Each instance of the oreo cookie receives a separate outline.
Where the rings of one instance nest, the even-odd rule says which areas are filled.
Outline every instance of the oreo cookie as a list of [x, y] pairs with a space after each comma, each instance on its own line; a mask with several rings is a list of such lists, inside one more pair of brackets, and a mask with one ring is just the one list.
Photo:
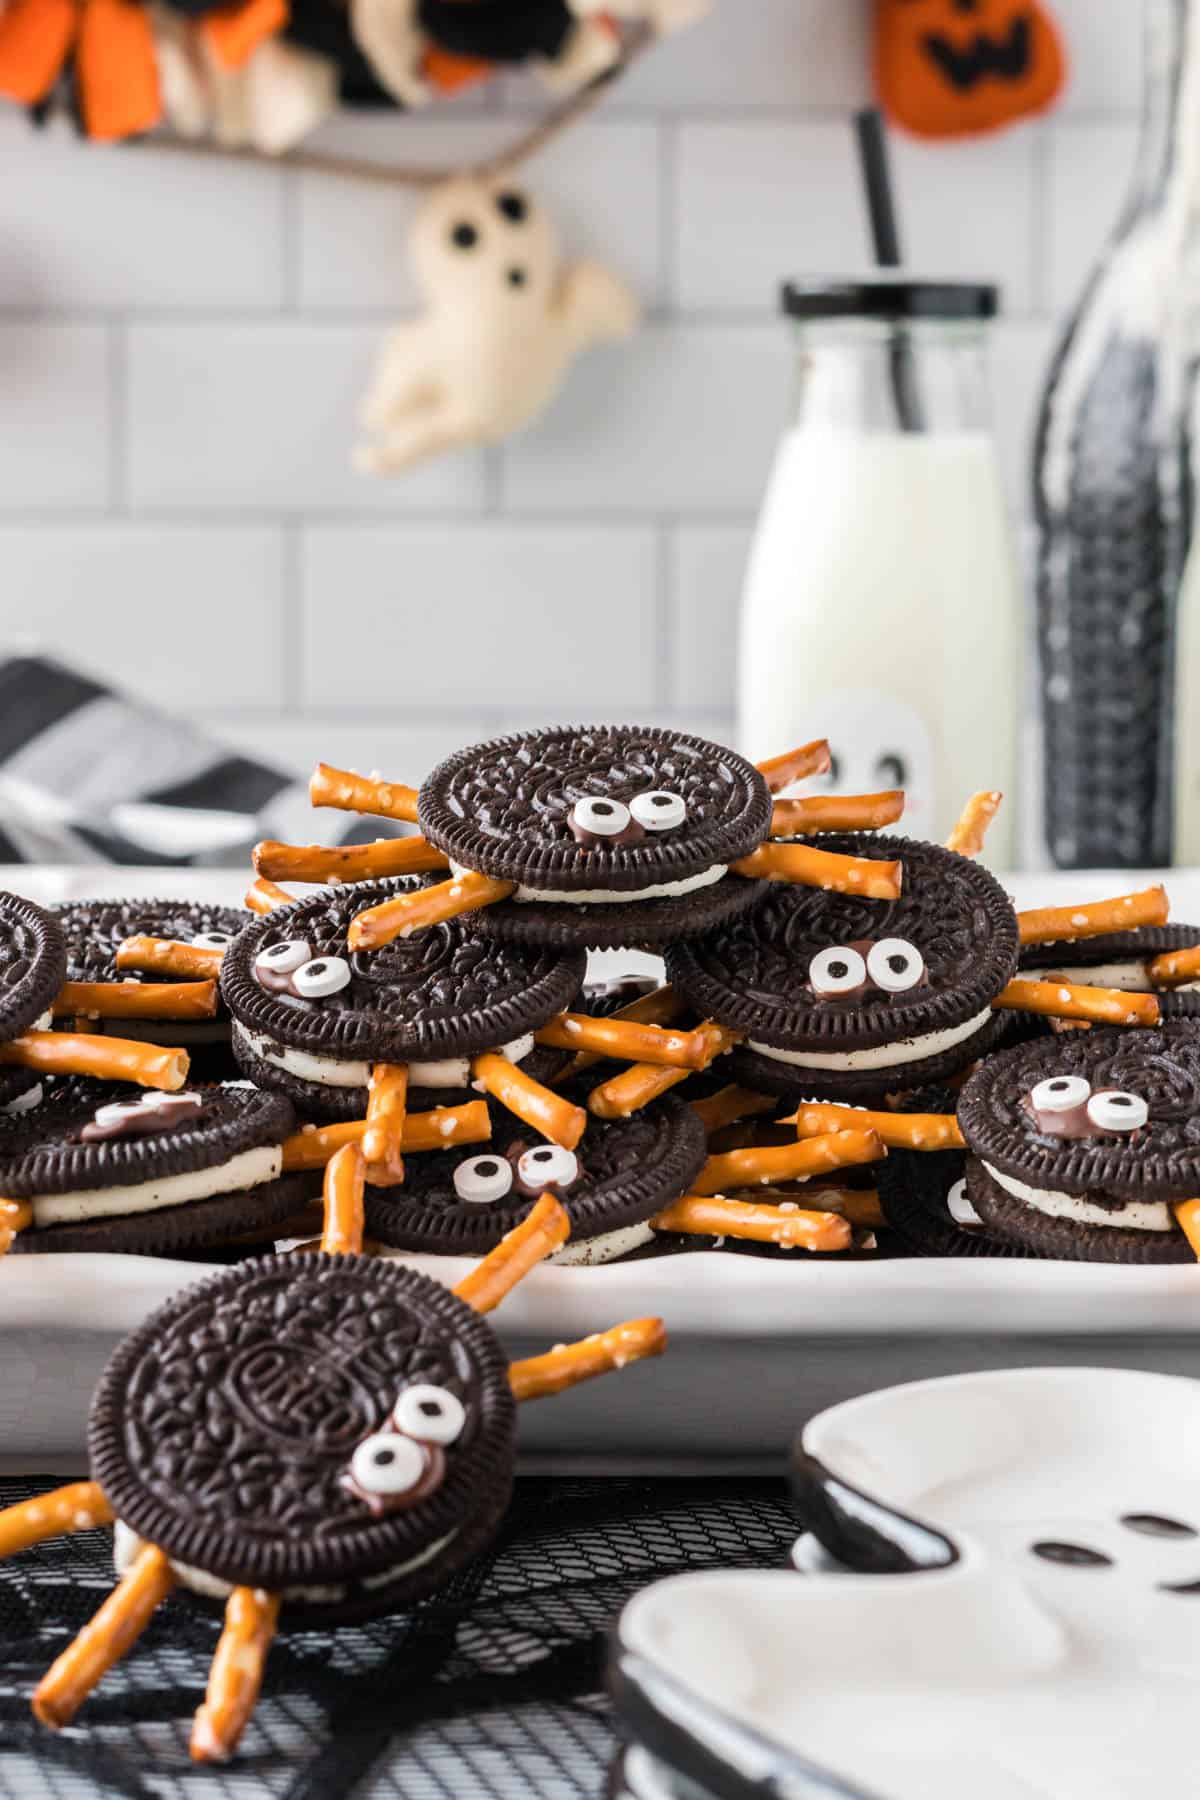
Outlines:
[[[966, 1192], [966, 1152], [959, 1149], [926, 1152], [893, 1147], [875, 1170], [880, 1203], [887, 1222], [909, 1250], [938, 1257], [1020, 1256], [1021, 1250], [989, 1235]], [[901, 1111], [954, 1114], [958, 1096], [951, 1089], [931, 1089], [907, 1096]]]
[[0, 1123], [0, 1193], [32, 1204], [33, 1224], [14, 1239], [13, 1254], [95, 1251], [166, 1255], [259, 1230], [265, 1235], [303, 1205], [310, 1183], [302, 1176], [281, 1175], [281, 1144], [295, 1127], [295, 1112], [285, 1099], [244, 1085], [200, 1086], [177, 1095], [80, 1077], [54, 1081], [40, 1105]]
[[414, 1602], [438, 1586], [491, 1538], [511, 1496], [515, 1451], [515, 1411], [506, 1358], [487, 1323], [440, 1284], [394, 1263], [358, 1257], [272, 1256], [252, 1260], [189, 1289], [155, 1313], [114, 1352], [95, 1394], [88, 1433], [92, 1472], [117, 1516], [116, 1561], [122, 1567], [143, 1541], [155, 1544], [173, 1561], [182, 1586], [217, 1600], [238, 1585], [283, 1594], [283, 1623], [320, 1624], [364, 1618]]
[[[574, 1152], [545, 1141], [493, 1103], [491, 1144], [466, 1145], [407, 1157], [402, 1187], [366, 1190], [367, 1236], [392, 1248], [437, 1254], [482, 1255], [520, 1222], [541, 1190], [551, 1185], [570, 1215], [571, 1236], [554, 1260], [567, 1263], [600, 1263], [630, 1254], [654, 1238], [648, 1219], [688, 1190], [706, 1160], [707, 1146], [702, 1123], [692, 1106], [671, 1092], [627, 1118], [608, 1120], [589, 1115], [586, 1129]], [[562, 1090], [566, 1098], [584, 1104], [589, 1084], [572, 1083]]]
[[766, 885], [732, 873], [730, 867], [762, 844], [770, 829], [773, 802], [763, 775], [742, 756], [698, 737], [659, 728], [599, 726], [554, 728], [499, 739], [462, 750], [436, 768], [419, 790], [418, 816], [424, 835], [458, 867], [517, 884], [513, 898], [470, 915], [471, 928], [490, 938], [521, 943], [609, 947], [659, 945], [701, 932], [751, 909]]
[[869, 834], [823, 834], [813, 841], [823, 850], [877, 860], [901, 860], [904, 891], [898, 900], [884, 901], [776, 882], [749, 916], [666, 951], [667, 977], [700, 1014], [747, 1035], [727, 1060], [732, 1078], [759, 1092], [869, 1102], [890, 1093], [943, 1081], [989, 1051], [1005, 1027], [991, 1004], [1016, 971], [1019, 932], [1012, 904], [992, 875], [973, 861], [931, 844]]
[[[28, 1031], [50, 1028], [52, 1005], [66, 978], [67, 954], [63, 933], [55, 917], [26, 898], [0, 891], [0, 1041], [7, 1041]], [[39, 1077], [25, 1069], [0, 1067], [0, 1115], [30, 1104], [40, 1091]]]
[[1105, 1262], [1186, 1263], [1195, 1258], [1172, 1213], [1172, 1203], [1200, 1195], [1200, 1036], [1188, 1021], [1174, 1021], [1154, 1030], [1095, 1029], [1014, 1047], [987, 1060], [963, 1088], [957, 1114], [971, 1153], [967, 1171], [967, 1194], [988, 1230], [1041, 1256]]
[[587, 960], [583, 951], [490, 944], [456, 921], [436, 925], [371, 952], [350, 952], [346, 932], [357, 912], [423, 884], [413, 877], [330, 887], [254, 921], [224, 957], [220, 987], [233, 1020], [233, 1049], [239, 1065], [254, 1081], [288, 1095], [303, 1112], [324, 1118], [351, 1119], [365, 1116], [370, 1067], [378, 1061], [409, 1064], [413, 1109], [445, 1101], [469, 1082], [469, 1057], [501, 1049], [537, 1080], [561, 1058], [532, 1044], [532, 1033], [570, 1005], [583, 984]]
[[1200, 982], [1175, 988], [1157, 988], [1149, 978], [1147, 964], [1163, 953], [1192, 949], [1200, 945], [1200, 927], [1170, 923], [1085, 939], [1031, 946], [1021, 951], [1020, 974], [1034, 979], [1063, 979], [1069, 982], [1157, 995], [1163, 1020], [1200, 1017]]

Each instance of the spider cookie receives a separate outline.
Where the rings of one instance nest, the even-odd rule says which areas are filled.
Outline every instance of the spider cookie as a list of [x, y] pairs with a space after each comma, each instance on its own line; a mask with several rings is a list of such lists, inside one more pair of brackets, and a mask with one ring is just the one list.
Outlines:
[[666, 952], [668, 980], [704, 1016], [745, 1035], [728, 1060], [735, 1078], [756, 1092], [837, 1097], [865, 1101], [944, 1079], [988, 1051], [1001, 1028], [993, 1004], [1009, 982], [1018, 961], [1018, 928], [1011, 902], [990, 873], [958, 853], [907, 839], [848, 835], [821, 840], [832, 851], [865, 860], [899, 857], [904, 873], [902, 895], [891, 901], [775, 883], [750, 915]]
[[75, 1077], [56, 1080], [42, 1102], [0, 1128], [0, 1190], [8, 1206], [21, 1209], [12, 1249], [17, 1253], [96, 1251], [169, 1255], [185, 1247], [214, 1243], [263, 1227], [265, 1232], [302, 1206], [310, 1183], [301, 1175], [283, 1175], [283, 1144], [296, 1123], [291, 1105], [279, 1096], [253, 1090], [246, 1083], [197, 1087], [173, 1093]]
[[1014, 1047], [986, 1060], [961, 1092], [957, 1116], [968, 1147], [967, 1197], [990, 1233], [1046, 1257], [1120, 1263], [1189, 1262], [1194, 1257], [1176, 1209], [1200, 1196], [1200, 1038], [1189, 1021], [1174, 1021], [1156, 1029], [1133, 1031], [1093, 1030]]
[[[0, 1042], [7, 1042], [32, 1030], [44, 1030], [51, 1024], [51, 1009], [65, 978], [68, 957], [61, 927], [51, 914], [22, 897], [0, 892]], [[17, 1110], [37, 1099], [38, 1073], [22, 1067], [0, 1066], [0, 1113]]]
[[489, 944], [450, 920], [367, 955], [349, 948], [348, 929], [361, 907], [422, 890], [421, 880], [413, 877], [333, 887], [259, 917], [238, 939], [221, 964], [220, 988], [233, 1019], [233, 1051], [244, 1072], [258, 1083], [288, 1095], [302, 1112], [323, 1118], [363, 1118], [374, 1069], [406, 1064], [413, 1101], [426, 1103], [467, 1086], [479, 1072], [471, 1065], [484, 1052], [494, 1052], [535, 1081], [544, 1055], [532, 1034], [571, 1003], [583, 984], [586, 962], [584, 951]]

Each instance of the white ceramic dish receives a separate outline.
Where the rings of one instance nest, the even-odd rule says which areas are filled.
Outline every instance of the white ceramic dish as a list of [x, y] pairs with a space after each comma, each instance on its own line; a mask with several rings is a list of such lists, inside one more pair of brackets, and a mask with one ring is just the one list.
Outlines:
[[1200, 1383], [1116, 1370], [1012, 1370], [894, 1388], [832, 1409], [803, 1432], [801, 1500], [809, 1518], [837, 1517], [858, 1543], [859, 1567], [870, 1560], [870, 1535], [905, 1573], [709, 1574], [673, 1578], [642, 1591], [623, 1613], [612, 1658], [618, 1703], [649, 1750], [726, 1800], [767, 1795], [877, 1800], [1189, 1800], [1197, 1789], [1192, 1754], [1194, 1699], [1200, 1675]]
[[[612, 1469], [617, 1461], [731, 1458], [777, 1467], [800, 1417], [889, 1381], [1024, 1362], [1105, 1363], [1200, 1375], [1200, 1267], [1128, 1268], [999, 1260], [840, 1263], [801, 1258], [786, 1263], [708, 1252], [597, 1268], [538, 1268], [505, 1306], [504, 1332], [516, 1351], [584, 1334], [625, 1317], [662, 1313], [674, 1336], [673, 1352], [612, 1382], [580, 1389], [549, 1409], [530, 1409], [524, 1440], [531, 1453]], [[116, 1340], [180, 1287], [204, 1274], [203, 1265], [136, 1258], [44, 1256], [0, 1263], [0, 1347], [9, 1377], [0, 1393], [0, 1472], [71, 1468], [80, 1462], [88, 1395]], [[98, 894], [167, 894], [238, 901], [245, 882], [238, 871], [0, 867], [0, 884], [47, 902]], [[1152, 878], [1123, 874], [1020, 876], [1009, 883], [1019, 904], [1064, 902], [1126, 891]], [[1200, 919], [1200, 871], [1168, 874], [1176, 916]], [[455, 1259], [411, 1259], [452, 1282], [467, 1266]]]

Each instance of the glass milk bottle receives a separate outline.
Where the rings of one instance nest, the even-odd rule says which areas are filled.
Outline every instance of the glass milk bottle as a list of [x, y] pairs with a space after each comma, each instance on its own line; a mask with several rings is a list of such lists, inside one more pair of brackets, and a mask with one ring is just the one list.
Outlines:
[[740, 740], [755, 760], [822, 735], [834, 754], [828, 791], [852, 793], [904, 787], [908, 807], [899, 831], [940, 842], [947, 836], [969, 794], [999, 788], [1007, 798], [988, 835], [986, 859], [998, 868], [1013, 863], [1015, 746], [1020, 707], [1018, 663], [1022, 638], [1020, 587], [989, 425], [985, 330], [998, 305], [994, 287], [879, 277], [857, 282], [794, 283], [783, 289], [783, 307], [793, 322], [798, 362], [794, 414], [778, 449], [748, 566], [743, 603], [740, 667]]

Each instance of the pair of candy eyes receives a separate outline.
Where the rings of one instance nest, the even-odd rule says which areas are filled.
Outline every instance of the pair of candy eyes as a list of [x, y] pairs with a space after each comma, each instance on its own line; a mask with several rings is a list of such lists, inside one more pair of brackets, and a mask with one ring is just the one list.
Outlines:
[[1050, 1114], [1066, 1114], [1085, 1106], [1088, 1120], [1100, 1130], [1111, 1132], [1132, 1132], [1147, 1124], [1149, 1116], [1149, 1105], [1143, 1097], [1128, 1091], [1109, 1089], [1093, 1094], [1090, 1082], [1082, 1076], [1061, 1076], [1047, 1079], [1034, 1086], [1029, 1099], [1036, 1112]]
[[908, 941], [897, 938], [887, 938], [871, 946], [866, 956], [849, 946], [833, 946], [819, 952], [810, 962], [808, 976], [810, 986], [816, 995], [824, 997], [855, 992], [869, 981], [887, 993], [903, 993], [917, 986], [925, 973], [924, 959], [919, 949]]
[[345, 959], [335, 956], [313, 958], [311, 946], [305, 940], [288, 940], [265, 949], [255, 957], [254, 971], [290, 976], [296, 992], [305, 999], [319, 999], [331, 996], [345, 988], [351, 980], [351, 969]]
[[573, 1152], [556, 1145], [543, 1145], [524, 1152], [517, 1162], [516, 1175], [509, 1160], [492, 1155], [475, 1156], [459, 1164], [454, 1171], [454, 1188], [459, 1199], [468, 1203], [487, 1204], [506, 1198], [518, 1177], [527, 1188], [543, 1188], [550, 1185], [566, 1187], [577, 1179], [579, 1162]]
[[403, 1391], [393, 1410], [389, 1430], [374, 1433], [356, 1448], [349, 1471], [355, 1484], [365, 1493], [384, 1497], [402, 1495], [417, 1487], [424, 1478], [427, 1466], [425, 1446], [449, 1447], [459, 1439], [466, 1423], [466, 1411], [461, 1401], [449, 1390], [430, 1384], [417, 1384]]
[[680, 795], [668, 790], [649, 790], [633, 797], [629, 804], [609, 798], [586, 797], [575, 802], [571, 816], [577, 826], [595, 836], [619, 836], [634, 822], [649, 832], [663, 832], [677, 828], [685, 822], [687, 815], [686, 803]]

